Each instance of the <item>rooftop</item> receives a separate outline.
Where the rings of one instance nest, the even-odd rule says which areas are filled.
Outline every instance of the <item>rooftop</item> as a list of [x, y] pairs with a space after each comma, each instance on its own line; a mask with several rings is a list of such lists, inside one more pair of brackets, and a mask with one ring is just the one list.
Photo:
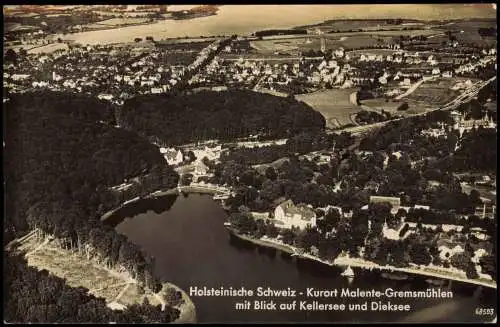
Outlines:
[[294, 205], [293, 201], [292, 200], [288, 200], [283, 202], [279, 205], [287, 216], [300, 215], [302, 220], [307, 220], [309, 221], [315, 217], [315, 212], [310, 208], [305, 205]]

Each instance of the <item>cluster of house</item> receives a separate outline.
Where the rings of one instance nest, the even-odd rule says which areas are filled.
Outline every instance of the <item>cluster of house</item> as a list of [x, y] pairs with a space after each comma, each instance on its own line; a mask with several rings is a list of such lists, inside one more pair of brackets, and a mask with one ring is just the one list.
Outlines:
[[[473, 55], [472, 59], [477, 59], [479, 60], [472, 61], [459, 66], [454, 71], [456, 75], [467, 75], [472, 74], [477, 72], [481, 69], [487, 67], [493, 63], [496, 71], [496, 49], [492, 48], [491, 50], [487, 52], [488, 54], [481, 58], [477, 58]], [[488, 53], [495, 53], [495, 55], [491, 55]]]
[[[399, 71], [395, 74], [385, 73], [377, 79], [382, 85], [387, 84], [390, 80], [397, 81], [404, 88], [410, 87], [412, 81], [421, 79], [424, 74], [435, 77], [451, 78], [454, 74], [453, 70], [442, 70], [438, 67], [439, 61], [433, 54], [423, 58], [418, 52], [400, 51], [387, 56], [363, 53], [353, 58], [341, 48], [332, 51], [332, 59], [307, 64], [302, 60], [292, 64], [273, 64], [249, 60], [245, 60], [240, 57], [237, 61], [217, 59], [211, 64], [207, 66], [204, 74], [197, 76], [196, 82], [201, 83], [253, 84], [257, 82], [266, 86], [273, 91], [275, 85], [287, 85], [294, 80], [306, 81], [310, 84], [315, 85], [323, 83], [346, 88], [362, 85], [374, 81], [374, 76], [370, 76], [369, 72], [358, 69], [348, 62], [356, 63], [363, 62], [387, 62], [408, 65], [418, 65], [419, 69], [406, 72]], [[390, 95], [398, 95], [401, 90], [394, 90]], [[477, 64], [483, 65], [484, 57]]]
[[49, 55], [43, 54], [30, 55], [27, 59], [16, 65], [12, 64], [4, 68], [4, 76], [5, 86], [10, 87], [15, 91], [19, 89], [40, 88], [45, 88], [57, 91], [85, 92], [97, 95], [99, 99], [107, 100], [119, 105], [132, 94], [154, 94], [165, 93], [181, 81], [188, 72], [197, 69], [208, 58], [209, 54], [219, 48], [219, 40], [201, 51], [193, 63], [187, 67], [183, 65], [167, 65], [169, 52], [156, 49], [152, 47], [132, 48], [126, 46], [113, 48], [96, 46], [78, 47], [59, 50]]
[[[205, 176], [209, 173], [209, 168], [203, 161], [204, 158], [206, 158], [210, 161], [215, 161], [219, 159], [221, 154], [223, 150], [221, 145], [217, 145], [212, 147], [206, 146], [198, 146], [182, 149], [159, 147], [160, 152], [164, 157], [164, 158], [170, 166], [177, 167], [187, 162], [191, 165], [194, 165], [194, 171], [193, 171], [196, 176]], [[195, 157], [194, 162], [190, 161], [190, 157], [187, 155], [188, 151], [192, 151]]]
[[345, 61], [341, 64], [335, 59], [306, 63], [307, 59], [301, 59], [294, 63], [271, 64], [267, 62], [240, 58], [235, 61], [216, 58], [211, 64], [206, 67], [204, 74], [197, 76], [196, 82], [200, 83], [233, 84], [251, 86], [257, 84], [260, 86], [264, 86], [272, 90], [279, 85], [287, 85], [296, 80], [315, 86], [322, 83], [345, 88], [364, 84], [370, 81], [373, 82], [373, 78], [367, 77], [363, 72], [356, 72], [356, 68], [352, 66]]
[[14, 84], [27, 88], [45, 88], [57, 91], [86, 92], [98, 94], [99, 98], [119, 103], [130, 93], [156, 93], [165, 91], [177, 83], [184, 67], [162, 65], [162, 57], [159, 52], [143, 53], [137, 54], [129, 49], [113, 50], [98, 49], [94, 47], [76, 47], [66, 51], [59, 51], [49, 55], [42, 54], [38, 55], [31, 55], [19, 65], [7, 67], [7, 72], [4, 72], [4, 80], [20, 81]]
[[427, 56], [427, 59], [421, 58], [418, 52], [408, 52], [400, 50], [393, 54], [384, 55], [380, 54], [376, 55], [377, 54], [362, 53], [357, 59], [362, 62], [368, 62], [372, 61], [377, 62], [388, 62], [405, 64], [412, 65], [420, 65], [426, 63], [432, 66], [437, 66], [438, 62], [434, 55]]

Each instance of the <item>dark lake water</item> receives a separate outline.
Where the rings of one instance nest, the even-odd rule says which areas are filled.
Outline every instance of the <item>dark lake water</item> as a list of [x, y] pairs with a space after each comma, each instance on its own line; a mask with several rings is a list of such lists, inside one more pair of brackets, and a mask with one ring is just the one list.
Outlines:
[[[335, 267], [328, 267], [315, 262], [294, 259], [273, 249], [263, 249], [231, 237], [223, 226], [226, 213], [209, 195], [190, 194], [169, 196], [133, 203], [116, 213], [108, 222], [116, 226], [117, 231], [123, 234], [156, 259], [156, 271], [164, 280], [172, 282], [188, 292], [190, 287], [226, 287], [254, 289], [260, 286], [277, 289], [290, 287], [300, 292], [309, 287], [324, 289], [360, 288], [364, 290], [392, 288], [397, 291], [412, 290], [424, 290], [430, 287], [423, 278], [415, 277], [401, 281], [385, 279], [375, 272], [355, 270], [356, 276], [351, 282], [340, 275], [342, 269]], [[453, 282], [451, 286], [445, 285], [442, 289], [450, 289], [454, 295], [452, 299], [379, 299], [384, 302], [411, 304], [410, 312], [350, 311], [248, 311], [235, 309], [235, 303], [245, 300], [237, 297], [191, 297], [196, 306], [198, 322], [314, 322], [460, 322], [485, 321], [490, 320], [475, 314], [476, 308], [496, 308], [496, 290]], [[323, 303], [361, 303], [378, 299], [348, 300], [340, 298], [315, 299], [298, 296], [298, 298], [274, 298], [274, 302], [311, 301], [316, 300]]]

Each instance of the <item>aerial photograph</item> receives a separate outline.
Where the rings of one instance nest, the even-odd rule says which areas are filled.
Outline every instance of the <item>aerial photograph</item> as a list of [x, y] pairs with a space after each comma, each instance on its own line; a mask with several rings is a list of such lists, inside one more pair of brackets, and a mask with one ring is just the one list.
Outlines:
[[124, 324], [163, 323], [497, 323], [497, 3], [386, 4], [178, 5], [154, 4], [132, 5], [3, 5], [3, 160], [4, 182], [3, 255], [3, 323], [101, 323]]

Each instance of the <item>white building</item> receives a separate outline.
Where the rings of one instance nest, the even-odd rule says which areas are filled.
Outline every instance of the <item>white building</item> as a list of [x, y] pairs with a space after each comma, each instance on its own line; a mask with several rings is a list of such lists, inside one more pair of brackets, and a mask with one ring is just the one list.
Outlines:
[[202, 149], [193, 149], [194, 154], [198, 160], [202, 160], [205, 156], [209, 160], [215, 160], [219, 158], [221, 153], [222, 149], [221, 145], [219, 145], [214, 147], [210, 148], [206, 146]]
[[387, 78], [383, 76], [382, 76], [378, 78], [379, 83], [384, 85], [387, 84]]
[[304, 205], [295, 206], [292, 200], [288, 200], [283, 202], [275, 208], [274, 214], [275, 224], [277, 227], [290, 229], [294, 226], [304, 230], [307, 226], [316, 227], [316, 215], [312, 208]]
[[453, 248], [449, 248], [448, 246], [444, 245], [438, 247], [439, 255], [441, 260], [448, 260], [454, 255], [458, 253], [462, 253], [465, 251], [464, 250], [461, 246], [457, 245]]
[[30, 75], [28, 74], [14, 74], [11, 76], [12, 80], [17, 81], [24, 80], [30, 77]]
[[102, 93], [98, 95], [97, 98], [101, 100], [105, 100], [110, 101], [114, 98], [113, 95], [109, 94], [106, 94]]
[[453, 77], [452, 76], [452, 72], [450, 71], [446, 71], [442, 73], [442, 77], [449, 78]]
[[160, 148], [160, 152], [163, 154], [165, 159], [169, 165], [177, 165], [183, 162], [183, 155], [181, 151], [180, 150], [176, 150], [172, 148], [171, 149], [165, 148]]
[[199, 176], [204, 175], [205, 175], [208, 173], [209, 169], [203, 162], [204, 161], [198, 161], [195, 167], [195, 172], [194, 170], [195, 175]]

